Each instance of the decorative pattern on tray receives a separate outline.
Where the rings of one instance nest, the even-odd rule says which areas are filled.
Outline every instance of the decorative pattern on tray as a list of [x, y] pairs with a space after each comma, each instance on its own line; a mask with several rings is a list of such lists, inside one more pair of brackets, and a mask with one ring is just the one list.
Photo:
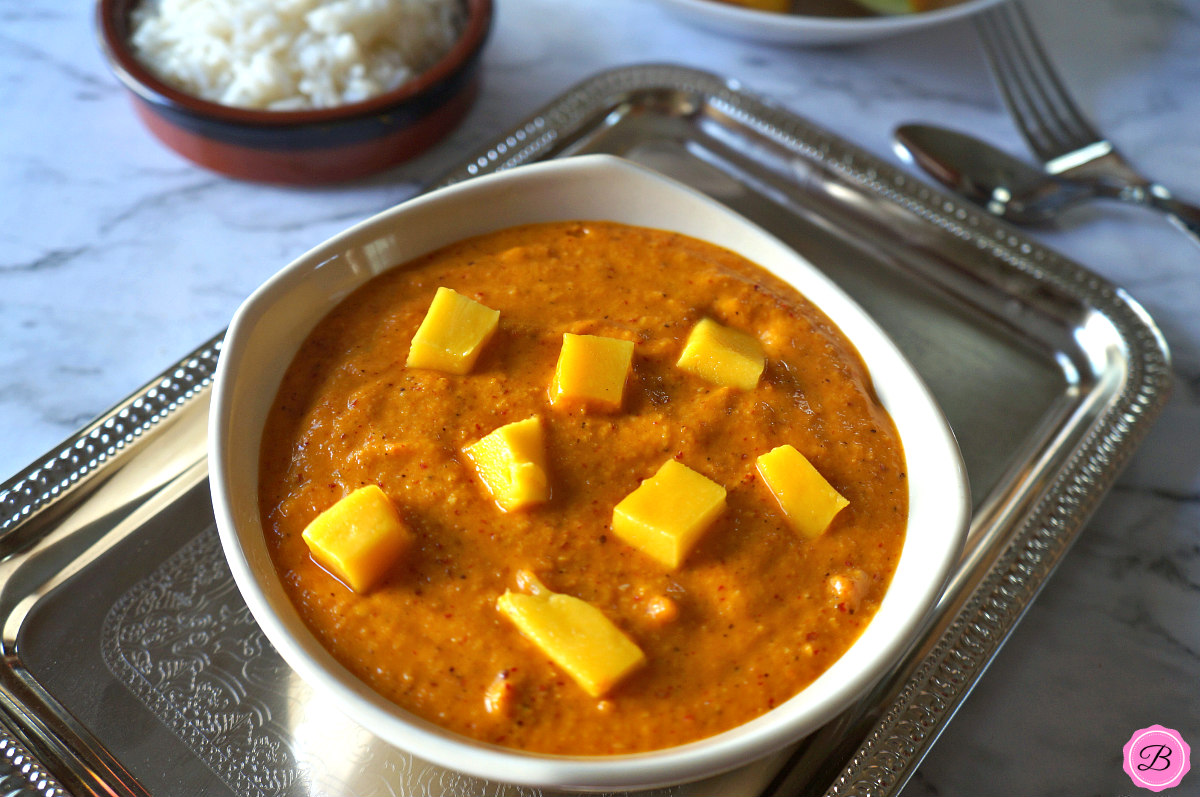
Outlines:
[[[243, 602], [223, 557], [215, 528], [211, 526], [126, 592], [108, 612], [102, 631], [102, 655], [111, 672], [126, 686], [236, 794], [250, 797], [357, 794], [435, 795], [495, 793], [533, 796], [536, 791], [490, 783], [429, 765], [377, 740], [318, 695], [294, 674], [266, 639]], [[370, 782], [363, 781], [363, 773], [372, 773]]]
[[21, 743], [11, 736], [6, 728], [0, 725], [0, 793], [8, 797], [29, 794], [39, 797], [70, 797], [52, 775], [46, 772], [37, 760], [33, 758]]

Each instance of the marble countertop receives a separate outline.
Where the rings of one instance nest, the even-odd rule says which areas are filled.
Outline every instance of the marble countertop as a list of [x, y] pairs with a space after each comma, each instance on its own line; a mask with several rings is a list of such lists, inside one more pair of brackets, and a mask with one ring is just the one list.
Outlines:
[[[500, 0], [480, 100], [464, 124], [437, 148], [398, 169], [363, 182], [319, 189], [280, 188], [237, 182], [197, 169], [160, 146], [140, 124], [98, 52], [88, 5], [31, 0], [0, 3], [0, 423], [0, 480], [8, 478], [226, 325], [236, 306], [269, 274], [332, 234], [409, 196], [464, 155], [580, 80], [608, 67], [647, 62], [674, 62], [721, 73], [893, 163], [891, 131], [903, 121], [932, 121], [971, 131], [1024, 158], [1028, 152], [997, 97], [970, 23], [958, 22], [890, 38], [823, 48], [768, 45], [724, 37], [693, 27], [647, 0]], [[1121, 749], [1135, 729], [1159, 723], [1200, 745], [1200, 462], [1195, 441], [1200, 435], [1200, 249], [1156, 214], [1098, 203], [1031, 235], [1127, 289], [1157, 321], [1172, 350], [1177, 385], [1165, 413], [1015, 633], [905, 790], [904, 795], [1107, 795], [1136, 792], [1121, 768]], [[1200, 198], [1200, 3], [1163, 0], [1060, 0], [1034, 10], [1044, 38], [1080, 104], [1132, 161], [1185, 196]], [[1200, 773], [1193, 772], [1176, 792], [1200, 794]]]

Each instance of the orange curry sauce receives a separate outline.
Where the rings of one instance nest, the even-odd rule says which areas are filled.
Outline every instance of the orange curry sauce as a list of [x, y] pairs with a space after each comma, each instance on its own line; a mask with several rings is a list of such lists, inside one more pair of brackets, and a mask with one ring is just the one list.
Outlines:
[[[853, 643], [878, 607], [897, 564], [906, 524], [908, 496], [902, 447], [892, 421], [879, 405], [859, 354], [825, 316], [785, 283], [735, 253], [677, 234], [598, 221], [523, 226], [460, 242], [374, 278], [321, 321], [293, 360], [269, 416], [261, 449], [260, 511], [279, 576], [309, 627], [338, 660], [380, 693], [419, 716], [475, 739], [526, 750], [570, 754], [628, 753], [678, 745], [735, 727], [786, 701], [814, 680]], [[517, 631], [494, 605], [522, 568], [534, 571], [551, 590], [576, 596], [598, 607], [642, 648], [649, 662], [603, 699], [591, 698]], [[729, 489], [727, 509], [674, 573], [615, 537], [610, 530], [613, 506], [672, 456]], [[313, 562], [300, 535], [306, 524], [346, 493], [367, 483], [378, 483], [397, 505], [417, 540], [383, 585], [357, 596]], [[498, 426], [536, 414], [544, 419], [551, 500], [511, 514], [500, 511], [460, 451]], [[501, 312], [499, 329], [469, 375], [405, 368], [408, 346], [438, 286], [448, 286]], [[635, 340], [633, 367], [620, 413], [551, 408], [548, 393], [564, 331]], [[790, 529], [755, 469], [755, 457], [785, 442], [799, 449], [849, 502], [822, 537], [809, 541]], [[674, 366], [688, 332], [704, 316], [758, 336], [769, 358], [758, 388], [747, 392], [712, 386]]]

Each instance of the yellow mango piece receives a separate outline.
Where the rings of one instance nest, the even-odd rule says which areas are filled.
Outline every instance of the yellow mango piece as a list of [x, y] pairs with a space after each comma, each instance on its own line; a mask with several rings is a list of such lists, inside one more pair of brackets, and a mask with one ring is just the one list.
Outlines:
[[591, 696], [600, 697], [608, 693], [617, 683], [645, 663], [645, 655], [637, 645], [597, 608], [575, 597], [547, 590], [534, 580], [538, 587], [534, 594], [529, 595], [507, 591], [497, 599], [497, 609], [516, 625], [520, 632], [577, 682]]
[[545, 464], [544, 435], [539, 415], [500, 427], [478, 441], [464, 448], [463, 452], [471, 461], [478, 475], [502, 510], [509, 511], [548, 500], [550, 493]]
[[323, 567], [357, 593], [363, 593], [375, 586], [402, 555], [411, 542], [411, 534], [390, 499], [377, 485], [368, 485], [352, 492], [324, 511], [307, 526], [302, 534], [313, 558]]
[[620, 408], [624, 388], [631, 367], [634, 345], [632, 341], [600, 336], [565, 333], [550, 392], [550, 401], [554, 405], [575, 401], [604, 410], [616, 410]]
[[689, 335], [682, 353], [677, 363], [678, 367], [717, 385], [750, 390], [756, 386], [765, 365], [765, 354], [761, 343], [750, 334], [718, 324], [710, 319], [705, 318], [695, 325]]
[[431, 369], [461, 375], [472, 369], [480, 353], [497, 329], [500, 312], [444, 287], [439, 287], [428, 311], [412, 340], [406, 363], [407, 367]]
[[823, 534], [835, 516], [849, 503], [816, 469], [805, 456], [790, 445], [782, 445], [758, 457], [757, 469], [764, 482], [777, 500], [789, 524], [798, 532], [809, 539]]
[[616, 505], [613, 515], [612, 530], [622, 539], [672, 569], [678, 568], [704, 532], [724, 510], [726, 501], [726, 488], [673, 459], [667, 461], [658, 471]]

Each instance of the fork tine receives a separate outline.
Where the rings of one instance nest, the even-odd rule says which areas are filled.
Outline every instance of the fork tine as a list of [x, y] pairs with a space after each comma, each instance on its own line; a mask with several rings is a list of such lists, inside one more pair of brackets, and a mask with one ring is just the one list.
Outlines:
[[1042, 90], [1048, 108], [1069, 140], [1068, 144], [1074, 149], [1101, 140], [1102, 136], [1098, 133], [1080, 110], [1063, 84], [1034, 29], [1030, 20], [1021, 3], [1015, 0], [1009, 5], [1014, 37], [1024, 41], [1026, 51], [1031, 56], [1029, 60], [1031, 73], [1041, 76], [1035, 82]]
[[1055, 146], [1048, 136], [1041, 112], [1032, 102], [1028, 87], [1027, 63], [1013, 50], [1011, 43], [1011, 26], [1000, 16], [1002, 11], [998, 9], [982, 13], [976, 20], [976, 27], [997, 86], [1004, 102], [1019, 127], [1025, 135], [1032, 149], [1044, 160]]
[[1049, 161], [1104, 139], [1082, 114], [1061, 82], [1020, 3], [1013, 0], [980, 15], [977, 20], [977, 29], [1005, 102], [1030, 141], [1030, 145], [1043, 161]]

